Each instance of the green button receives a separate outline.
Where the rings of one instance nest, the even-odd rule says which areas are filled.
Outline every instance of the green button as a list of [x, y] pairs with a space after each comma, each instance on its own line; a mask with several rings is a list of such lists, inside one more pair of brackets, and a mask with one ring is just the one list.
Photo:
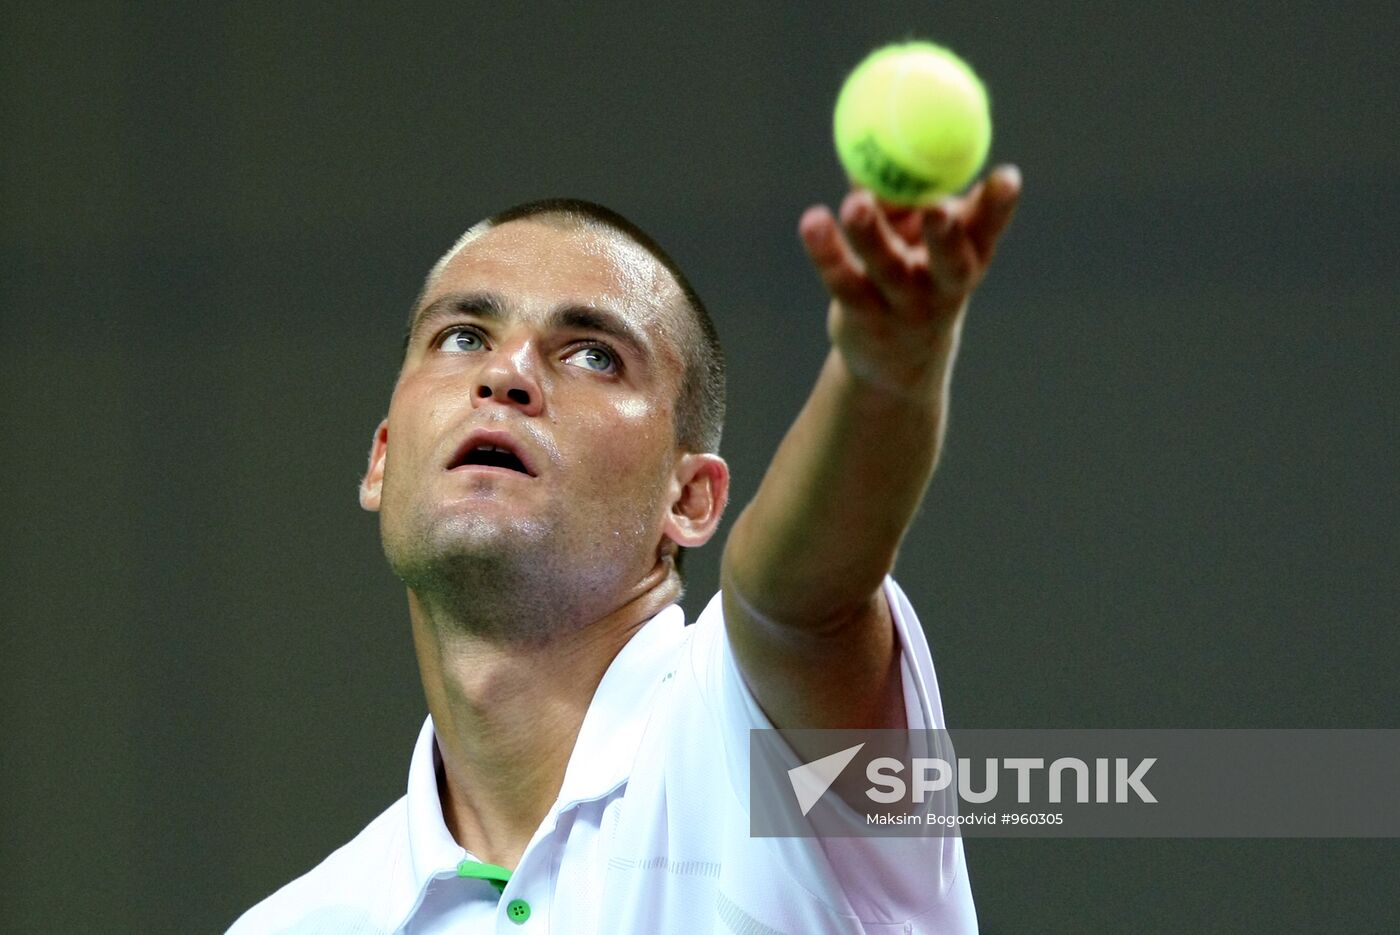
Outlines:
[[508, 916], [511, 921], [517, 924], [522, 924], [528, 920], [531, 913], [531, 909], [529, 905], [525, 900], [519, 899], [513, 899], [508, 903], [506, 911]]

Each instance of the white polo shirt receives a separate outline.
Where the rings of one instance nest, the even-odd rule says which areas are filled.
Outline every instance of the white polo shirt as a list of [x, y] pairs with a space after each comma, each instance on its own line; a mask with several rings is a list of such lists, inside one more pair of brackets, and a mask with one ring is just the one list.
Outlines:
[[[681, 607], [672, 604], [643, 626], [610, 664], [585, 715], [559, 794], [503, 887], [458, 873], [476, 860], [453, 839], [444, 821], [436, 780], [441, 761], [430, 716], [423, 725], [410, 762], [407, 793], [323, 862], [249, 910], [229, 929], [232, 934], [283, 933], [340, 935], [458, 933], [592, 933], [652, 935], [867, 933], [967, 933], [977, 926], [960, 837], [842, 838], [754, 838], [749, 835], [749, 730], [772, 727], [736, 668], [717, 594], [693, 626], [685, 626]], [[884, 585], [903, 650], [901, 665], [906, 714], [910, 728], [945, 727], [930, 648], [903, 591], [888, 577]]]

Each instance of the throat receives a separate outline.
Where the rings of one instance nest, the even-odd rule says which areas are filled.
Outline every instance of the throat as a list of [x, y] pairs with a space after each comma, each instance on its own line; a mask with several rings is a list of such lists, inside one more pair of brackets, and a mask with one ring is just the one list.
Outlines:
[[[482, 627], [479, 619], [469, 626], [409, 589], [409, 606], [415, 649], [442, 761], [440, 786], [443, 814], [454, 839], [478, 859], [511, 868], [558, 797], [582, 724], [605, 672], [625, 645], [646, 622], [681, 595], [672, 565], [662, 562], [607, 612], [530, 620], [534, 638], [500, 634], [496, 626]], [[520, 621], [499, 620], [501, 627]]]
[[[514, 870], [524, 850], [557, 799], [578, 733], [578, 725], [572, 726], [556, 718], [539, 716], [509, 733], [494, 735], [477, 730], [462, 732], [450, 723], [446, 730], [436, 726], [441, 761], [436, 779], [444, 821], [454, 840], [477, 859]], [[501, 730], [497, 719], [489, 730]]]
[[472, 633], [436, 629], [414, 615], [415, 645], [442, 763], [439, 787], [445, 821], [455, 840], [478, 859], [511, 868], [556, 800], [585, 716], [604, 672], [629, 635], [590, 629], [571, 637], [537, 644], [491, 640]]

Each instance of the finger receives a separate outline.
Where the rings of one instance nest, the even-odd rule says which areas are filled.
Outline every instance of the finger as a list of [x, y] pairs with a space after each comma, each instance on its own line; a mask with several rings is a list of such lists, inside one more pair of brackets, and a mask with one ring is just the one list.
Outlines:
[[922, 240], [923, 218], [922, 213], [918, 208], [886, 205], [884, 211], [891, 227], [904, 243], [913, 246], [919, 245]]
[[868, 191], [856, 191], [847, 195], [841, 206], [841, 221], [853, 249], [863, 262], [868, 276], [887, 296], [896, 297], [906, 290], [909, 266], [908, 245], [899, 236]]
[[956, 296], [970, 288], [977, 266], [976, 257], [968, 237], [963, 216], [955, 199], [948, 199], [931, 207], [926, 213], [924, 235], [929, 251], [929, 273], [938, 291], [946, 295]]
[[979, 180], [961, 196], [947, 198], [952, 214], [957, 218], [965, 223], [975, 211], [984, 190], [984, 180]]
[[1021, 188], [1021, 175], [1017, 166], [1005, 165], [997, 168], [984, 179], [981, 195], [967, 224], [967, 231], [982, 264], [989, 262], [995, 251], [996, 243], [1014, 215], [1019, 199]]
[[[906, 245], [917, 246], [921, 243], [923, 218], [921, 208], [914, 206], [910, 206], [881, 201], [877, 198], [880, 207], [891, 228]], [[853, 183], [850, 192], [862, 191], [861, 186]]]
[[864, 265], [848, 244], [831, 212], [824, 205], [810, 207], [801, 217], [798, 228], [800, 238], [808, 254], [831, 295], [847, 307], [880, 307], [883, 303], [882, 295], [866, 274]]

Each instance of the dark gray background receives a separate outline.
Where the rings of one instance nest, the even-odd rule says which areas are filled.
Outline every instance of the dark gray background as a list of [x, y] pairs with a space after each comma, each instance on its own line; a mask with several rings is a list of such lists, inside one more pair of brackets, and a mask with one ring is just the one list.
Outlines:
[[[731, 417], [724, 447], [743, 504], [813, 379], [824, 349], [824, 296], [794, 236], [800, 210], [844, 191], [829, 139], [830, 107], [843, 74], [873, 45], [914, 32], [953, 45], [983, 74], [993, 94], [994, 158], [1023, 166], [1025, 202], [967, 322], [946, 456], [897, 571], [929, 630], [949, 721], [961, 727], [1398, 727], [1396, 432], [1400, 78], [1393, 4], [859, 3], [407, 6], [100, 3], [6, 5], [0, 31], [0, 389], [5, 487], [0, 705], [5, 752], [0, 930], [210, 932], [344, 842], [400, 794], [423, 707], [401, 589], [382, 563], [374, 518], [358, 510], [354, 490], [394, 377], [402, 319], [423, 271], [469, 222], [513, 202], [558, 193], [597, 199], [635, 218], [676, 255], [714, 311], [731, 359]], [[972, 885], [985, 931], [1373, 931], [1397, 927], [1397, 841], [970, 840]], [[717, 545], [692, 560], [692, 614], [715, 584]]]

